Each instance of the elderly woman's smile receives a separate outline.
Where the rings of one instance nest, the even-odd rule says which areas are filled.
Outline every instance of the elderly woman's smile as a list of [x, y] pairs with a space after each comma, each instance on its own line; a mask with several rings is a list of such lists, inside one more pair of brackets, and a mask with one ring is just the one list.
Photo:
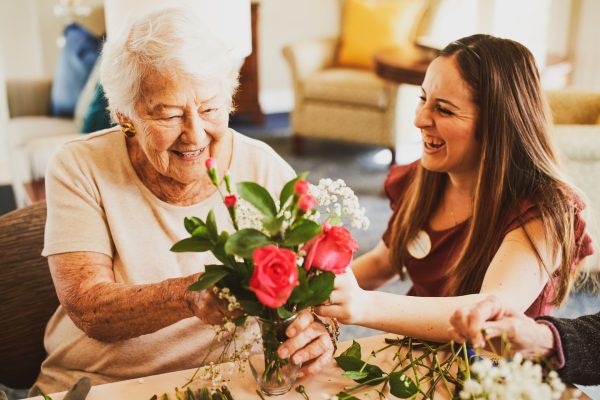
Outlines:
[[[221, 141], [230, 137], [228, 127], [229, 104], [219, 82], [200, 82], [180, 74], [168, 77], [159, 73], [152, 73], [147, 76], [142, 83], [140, 99], [136, 102], [135, 111], [137, 118], [132, 119], [138, 133], [129, 142], [129, 149], [133, 165], [139, 175], [147, 182], [156, 182], [161, 188], [161, 192], [165, 192], [165, 182], [174, 182], [185, 185], [191, 185], [207, 179], [204, 168], [204, 161], [210, 157], [214, 157], [224, 165], [229, 158], [229, 154], [221, 154]], [[154, 187], [149, 187], [155, 193]]]
[[176, 150], [170, 150], [183, 160], [186, 161], [195, 161], [199, 159], [200, 159], [201, 154], [205, 151], [206, 147], [202, 147], [202, 148], [195, 150], [180, 151]]

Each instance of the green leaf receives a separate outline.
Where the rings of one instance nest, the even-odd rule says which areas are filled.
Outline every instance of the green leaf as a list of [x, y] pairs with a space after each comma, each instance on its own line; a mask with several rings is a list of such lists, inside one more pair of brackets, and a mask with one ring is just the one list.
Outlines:
[[275, 203], [268, 191], [263, 187], [256, 183], [252, 182], [241, 182], [237, 184], [237, 188], [239, 196], [250, 203], [264, 215], [267, 217], [276, 217], [277, 211]]
[[308, 172], [303, 172], [296, 177], [286, 183], [282, 189], [280, 195], [280, 206], [283, 207], [286, 201], [292, 196], [295, 183], [300, 179], [304, 179], [308, 176]]
[[296, 222], [291, 230], [287, 232], [286, 237], [283, 244], [287, 247], [292, 247], [306, 242], [312, 238], [318, 235], [321, 231], [320, 225], [313, 221], [306, 219], [301, 219]]
[[368, 376], [368, 372], [364, 371], [361, 372], [357, 371], [347, 371], [342, 374], [342, 375], [350, 379], [357, 381], [361, 379], [365, 378]]
[[198, 226], [205, 226], [204, 222], [197, 217], [185, 217], [184, 220], [184, 226], [187, 232], [191, 234]]
[[272, 235], [278, 234], [280, 230], [283, 222], [286, 219], [282, 216], [276, 218], [274, 217], [266, 217], [263, 221], [263, 225], [266, 230]]
[[283, 307], [279, 307], [277, 309], [276, 308], [278, 316], [282, 319], [286, 319], [294, 315], [294, 314]]
[[199, 400], [210, 400], [210, 394], [208, 388], [204, 387], [203, 386], [200, 390], [199, 388], [198, 394]]
[[[353, 357], [345, 356], [341, 356], [335, 357], [337, 364], [345, 371], [358, 371], [362, 370], [367, 372], [367, 377], [356, 380], [356, 382], [361, 383], [372, 380], [376, 378], [380, 378], [385, 379], [383, 376], [383, 371], [377, 366], [370, 364], [365, 364], [361, 359]], [[374, 385], [382, 381], [380, 380], [376, 380], [368, 384], [370, 385]]]
[[218, 238], [217, 242], [212, 251], [212, 252], [219, 261], [226, 265], [233, 263], [235, 263], [235, 259], [230, 259], [225, 250], [225, 245], [230, 235], [227, 231], [222, 231]]
[[213, 210], [210, 210], [207, 216], [206, 223], [207, 226], [209, 230], [211, 236], [215, 241], [217, 240], [219, 235]]
[[340, 354], [340, 356], [345, 356], [354, 357], [360, 359], [362, 358], [361, 353], [361, 347], [359, 343], [353, 340], [352, 344], [345, 351]]
[[351, 395], [345, 392], [340, 392], [336, 395], [339, 400], [359, 400], [358, 398]]
[[233, 319], [234, 324], [238, 327], [240, 327], [244, 325], [247, 319], [247, 316], [244, 315], [244, 316], [237, 317]]
[[238, 231], [229, 237], [224, 247], [226, 253], [229, 255], [235, 254], [247, 259], [251, 259], [254, 251], [257, 248], [261, 248], [273, 243], [271, 239], [261, 232], [255, 229], [246, 228]]
[[173, 245], [170, 250], [174, 252], [204, 252], [213, 249], [213, 243], [209, 240], [203, 238], [197, 237], [192, 237], [181, 240]]
[[[302, 267], [298, 267], [298, 275], [299, 285], [295, 287], [290, 296], [288, 301], [291, 303], [301, 303], [310, 297], [312, 293], [310, 291], [308, 284], [307, 274], [305, 269]], [[303, 310], [299, 308], [297, 311]]]
[[303, 302], [302, 306], [304, 308], [321, 304], [329, 297], [333, 289], [334, 285], [335, 275], [331, 272], [327, 271], [323, 272], [309, 280], [309, 286], [311, 294], [309, 298]]
[[210, 232], [207, 226], [205, 225], [198, 225], [191, 233], [192, 237], [197, 237], [206, 239], [210, 239]]
[[199, 277], [197, 281], [188, 287], [188, 290], [195, 291], [201, 291], [206, 289], [214, 285], [230, 273], [230, 271], [226, 268], [221, 265], [207, 265], [205, 268], [205, 272]]
[[189, 386], [188, 385], [186, 392], [186, 400], [196, 400], [196, 398], [193, 392]]
[[418, 394], [419, 390], [418, 388], [412, 379], [401, 372], [397, 371], [390, 374], [389, 377], [390, 393], [395, 396], [399, 398], [410, 398]]
[[244, 310], [244, 312], [251, 316], [256, 316], [261, 315], [264, 309], [264, 306], [259, 301], [255, 300], [240, 300], [240, 304], [241, 304]]

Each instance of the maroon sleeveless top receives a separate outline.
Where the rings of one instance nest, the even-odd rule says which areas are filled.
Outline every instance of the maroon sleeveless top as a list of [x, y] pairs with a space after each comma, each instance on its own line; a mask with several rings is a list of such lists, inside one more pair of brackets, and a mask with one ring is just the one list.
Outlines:
[[[447, 296], [449, 279], [449, 269], [457, 259], [465, 241], [468, 230], [469, 219], [451, 228], [438, 231], [432, 230], [428, 225], [422, 228], [428, 234], [431, 241], [431, 250], [424, 258], [418, 259], [409, 255], [405, 266], [413, 284], [407, 295], [437, 297]], [[389, 248], [392, 222], [399, 204], [403, 201], [405, 195], [416, 173], [420, 160], [410, 164], [392, 166], [385, 182], [384, 187], [394, 214], [390, 219], [382, 238], [385, 243]], [[523, 201], [519, 208], [519, 215], [514, 211], [507, 213], [499, 227], [501, 238], [498, 243], [497, 251], [504, 237], [511, 231], [520, 227], [529, 221], [539, 217], [540, 213], [536, 206], [529, 201]], [[577, 198], [574, 202], [576, 208], [575, 219], [575, 236], [577, 248], [576, 258], [573, 268], [584, 258], [594, 252], [590, 237], [585, 231], [585, 222], [580, 214], [585, 205]], [[525, 313], [532, 317], [551, 314], [553, 309], [551, 303], [554, 293], [553, 285], [549, 282], [534, 302]]]

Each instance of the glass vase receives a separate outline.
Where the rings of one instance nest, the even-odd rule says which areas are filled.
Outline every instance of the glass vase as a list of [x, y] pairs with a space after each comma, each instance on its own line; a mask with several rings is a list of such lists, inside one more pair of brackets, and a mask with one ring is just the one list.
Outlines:
[[258, 323], [261, 333], [261, 341], [259, 345], [254, 347], [250, 354], [248, 359], [251, 370], [256, 381], [262, 393], [271, 396], [281, 395], [289, 392], [297, 377], [297, 374], [301, 366], [292, 362], [291, 358], [283, 359], [278, 356], [277, 351], [278, 347], [288, 338], [285, 332], [286, 328], [295, 320], [296, 314], [284, 320], [270, 320], [257, 318]]

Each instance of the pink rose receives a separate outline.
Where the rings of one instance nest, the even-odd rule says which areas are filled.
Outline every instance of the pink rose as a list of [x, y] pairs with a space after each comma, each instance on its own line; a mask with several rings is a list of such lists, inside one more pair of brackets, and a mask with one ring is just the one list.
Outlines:
[[294, 185], [294, 193], [299, 196], [306, 194], [309, 190], [309, 185], [307, 181], [302, 179], [299, 179]]
[[213, 158], [211, 157], [207, 159], [206, 158], [205, 165], [207, 169], [211, 169], [215, 167], [216, 165], [216, 160]]
[[313, 196], [309, 194], [304, 194], [302, 195], [301, 195], [298, 201], [298, 209], [299, 209], [304, 212], [307, 212], [316, 206], [317, 203]]
[[237, 202], [237, 197], [234, 195], [229, 195], [224, 197], [224, 202], [227, 208], [230, 208], [235, 206]]
[[352, 260], [353, 255], [358, 249], [358, 245], [352, 237], [347, 229], [341, 226], [328, 226], [326, 223], [323, 227], [323, 232], [316, 237], [312, 239], [303, 246], [303, 249], [307, 254], [304, 265], [307, 271], [314, 267], [323, 271], [330, 271], [336, 274], [343, 273]]
[[296, 262], [296, 254], [290, 250], [286, 249], [281, 249], [273, 245], [268, 245], [267, 247], [255, 249], [253, 255], [253, 261], [255, 266], [254, 271], [249, 284], [250, 288], [256, 295], [261, 303], [271, 308], [276, 308], [284, 305], [290, 296], [295, 286], [299, 285], [298, 278], [298, 268]]

